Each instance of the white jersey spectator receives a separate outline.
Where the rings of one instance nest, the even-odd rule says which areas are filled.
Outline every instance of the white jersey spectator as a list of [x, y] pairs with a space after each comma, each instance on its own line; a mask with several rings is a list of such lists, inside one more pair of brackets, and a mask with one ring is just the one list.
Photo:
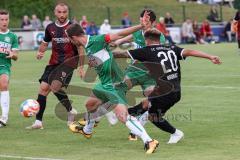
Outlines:
[[107, 19], [105, 19], [103, 23], [100, 27], [99, 33], [102, 34], [107, 34], [111, 32], [111, 25], [109, 24], [109, 20]]
[[32, 29], [37, 30], [39, 30], [41, 27], [41, 22], [35, 14], [34, 15], [33, 13], [31, 22], [32, 26]]
[[45, 19], [42, 24], [45, 30], [47, 26], [51, 23], [53, 22], [51, 21], [49, 16], [45, 16]]
[[195, 43], [196, 41], [196, 37], [193, 31], [192, 23], [191, 19], [186, 19], [186, 20], [182, 25], [182, 34], [183, 42], [186, 43]]

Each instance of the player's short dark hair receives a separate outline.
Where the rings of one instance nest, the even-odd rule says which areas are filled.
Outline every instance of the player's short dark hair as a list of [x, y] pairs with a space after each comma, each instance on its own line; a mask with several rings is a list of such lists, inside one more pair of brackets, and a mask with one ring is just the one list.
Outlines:
[[160, 41], [161, 32], [156, 29], [157, 28], [154, 28], [147, 30], [144, 34], [145, 39], [147, 39], [155, 41]]
[[0, 10], [0, 15], [8, 15], [9, 13], [7, 10], [1, 9]]
[[153, 24], [154, 21], [156, 21], [156, 15], [154, 11], [150, 9], [145, 9], [141, 12], [140, 17], [143, 17], [145, 12], [145, 11], [149, 12], [150, 20]]
[[78, 24], [71, 24], [71, 25], [67, 27], [66, 31], [67, 35], [71, 38], [73, 36], [80, 36], [85, 34], [85, 33], [82, 27]]

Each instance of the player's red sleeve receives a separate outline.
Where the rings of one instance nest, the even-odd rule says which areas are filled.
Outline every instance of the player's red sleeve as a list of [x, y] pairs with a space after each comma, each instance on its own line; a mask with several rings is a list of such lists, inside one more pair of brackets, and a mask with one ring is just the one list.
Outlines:
[[110, 43], [111, 41], [110, 34], [106, 34], [105, 37], [105, 41], [106, 43]]

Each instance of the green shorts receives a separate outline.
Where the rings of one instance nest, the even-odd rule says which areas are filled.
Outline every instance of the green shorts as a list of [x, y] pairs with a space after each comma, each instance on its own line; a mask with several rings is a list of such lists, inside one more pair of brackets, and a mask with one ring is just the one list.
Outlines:
[[117, 89], [112, 86], [106, 87], [99, 83], [97, 84], [96, 84], [92, 91], [93, 91], [93, 94], [104, 103], [108, 102], [109, 101], [111, 102], [109, 103], [116, 104], [122, 104], [127, 105], [126, 95], [124, 89], [120, 89], [120, 88]]
[[5, 74], [9, 76], [11, 75], [11, 71], [9, 66], [0, 66], [0, 75]]
[[146, 71], [140, 70], [135, 68], [131, 66], [128, 66], [125, 71], [125, 78], [130, 79], [132, 84], [132, 87], [139, 85], [140, 85], [143, 91], [146, 91], [144, 90], [151, 86], [156, 86], [156, 81], [151, 77], [149, 75]]

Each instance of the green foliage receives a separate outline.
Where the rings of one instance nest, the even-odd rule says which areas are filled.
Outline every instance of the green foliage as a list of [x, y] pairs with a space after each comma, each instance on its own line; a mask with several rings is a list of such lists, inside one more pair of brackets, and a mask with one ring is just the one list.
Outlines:
[[240, 10], [240, 0], [235, 0], [234, 3], [234, 8]]
[[0, 8], [4, 8], [9, 10], [10, 11], [10, 15], [12, 20], [10, 22], [10, 26], [19, 27], [21, 22], [22, 17], [25, 15], [31, 16], [32, 14], [36, 14], [42, 21], [46, 15], [48, 15], [52, 16], [53, 14], [53, 10], [55, 3], [55, 1], [51, 0], [10, 0], [12, 1], [6, 0], [0, 0], [4, 2], [1, 2], [0, 4]]

